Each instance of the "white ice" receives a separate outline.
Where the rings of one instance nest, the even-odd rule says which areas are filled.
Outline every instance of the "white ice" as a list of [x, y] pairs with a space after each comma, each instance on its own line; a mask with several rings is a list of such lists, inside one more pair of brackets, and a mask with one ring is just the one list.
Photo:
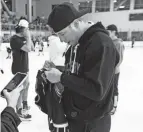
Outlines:
[[[121, 67], [121, 72], [119, 82], [119, 101], [118, 105], [117, 112], [113, 117], [112, 115], [112, 123], [111, 132], [143, 132], [143, 79], [143, 47], [136, 47], [132, 49], [128, 47], [128, 48], [125, 49], [124, 60]], [[43, 114], [39, 109], [34, 103], [35, 91], [35, 83], [37, 71], [43, 66], [44, 62], [48, 57], [48, 50], [46, 50], [44, 56], [37, 56], [38, 53], [33, 52], [29, 54], [30, 60], [30, 84], [28, 101], [30, 106], [31, 106], [30, 112], [32, 115], [32, 121], [28, 122], [22, 122], [19, 126], [19, 131], [22, 132], [49, 132], [48, 128], [47, 115]], [[3, 88], [11, 78], [12, 77], [11, 70], [11, 60], [4, 59], [8, 56], [7, 55], [6, 51], [0, 51], [0, 59], [2, 59], [3, 63], [4, 75], [0, 74], [0, 92]], [[1, 98], [0, 99], [0, 112], [6, 107], [6, 103], [5, 99]]]

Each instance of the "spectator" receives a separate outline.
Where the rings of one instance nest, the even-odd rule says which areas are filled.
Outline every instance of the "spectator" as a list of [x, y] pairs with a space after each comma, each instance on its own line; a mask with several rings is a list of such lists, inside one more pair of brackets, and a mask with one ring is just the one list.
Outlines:
[[[28, 53], [32, 51], [34, 51], [34, 47], [32, 42], [30, 32], [28, 27], [29, 25], [28, 21], [23, 18], [21, 18], [17, 26], [16, 27], [16, 34], [12, 36], [10, 43], [10, 44], [12, 51], [13, 58], [12, 67], [12, 73], [15, 74], [18, 72], [19, 72], [23, 73], [28, 74], [29, 70], [29, 62]], [[24, 87], [25, 87], [22, 93], [21, 94], [17, 104], [17, 113], [23, 120], [27, 120], [31, 119], [31, 115], [29, 114], [28, 113], [29, 108], [27, 100], [28, 98], [28, 94], [29, 84], [30, 86], [29, 78], [27, 78], [27, 80]]]
[[113, 98], [114, 106], [111, 112], [111, 114], [115, 114], [117, 106], [119, 93], [118, 90], [118, 83], [120, 72], [120, 66], [123, 60], [123, 55], [125, 47], [124, 46], [122, 39], [118, 38], [118, 30], [116, 26], [117, 25], [111, 24], [113, 25], [109, 25], [107, 28], [107, 29], [109, 33], [109, 35], [113, 41], [114, 44], [118, 52], [120, 57], [119, 62], [116, 67], [115, 71], [114, 84], [114, 94]]

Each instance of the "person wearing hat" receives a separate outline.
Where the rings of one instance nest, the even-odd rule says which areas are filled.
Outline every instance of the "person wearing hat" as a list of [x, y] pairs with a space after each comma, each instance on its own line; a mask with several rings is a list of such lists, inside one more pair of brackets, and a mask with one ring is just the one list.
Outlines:
[[[11, 37], [10, 44], [12, 51], [13, 60], [12, 65], [12, 69], [11, 69], [13, 74], [17, 74], [15, 73], [19, 72], [28, 74], [29, 70], [29, 61], [28, 54], [30, 51], [34, 51], [34, 47], [31, 39], [30, 32], [28, 27], [29, 25], [28, 21], [24, 18], [21, 18], [18, 23], [16, 27], [15, 28], [16, 33], [15, 35]], [[24, 88], [26, 88], [22, 91], [20, 96], [16, 107], [17, 113], [21, 118], [21, 119], [25, 120], [29, 120], [31, 118], [31, 114], [30, 116], [27, 111], [28, 111], [29, 107], [28, 108], [27, 100], [29, 84], [29, 80], [28, 78], [24, 84]]]
[[112, 25], [107, 26], [107, 29], [109, 33], [109, 35], [113, 41], [114, 44], [118, 52], [120, 57], [118, 58], [120, 58], [115, 70], [114, 86], [115, 90], [114, 89], [114, 94], [113, 98], [114, 106], [111, 112], [111, 114], [115, 114], [117, 108], [118, 98], [119, 93], [118, 90], [118, 83], [120, 72], [120, 66], [123, 60], [123, 55], [125, 47], [124, 46], [122, 39], [118, 38], [119, 35], [118, 30], [116, 26], [117, 25], [112, 24]]
[[67, 51], [65, 55], [65, 72], [60, 72], [57, 68], [52, 68], [48, 71], [44, 71], [48, 80], [52, 83], [56, 83], [60, 82], [64, 87], [64, 91], [62, 95], [62, 101], [65, 114], [68, 121], [69, 127], [69, 132], [109, 132], [111, 125], [111, 117], [110, 112], [113, 108], [112, 97], [114, 88], [113, 87], [113, 81], [114, 77], [115, 67], [119, 59], [118, 53], [111, 39], [108, 35], [108, 33], [100, 21], [95, 24], [95, 23], [86, 21], [80, 16], [82, 16], [88, 13], [86, 11], [78, 12], [75, 8], [71, 3], [64, 3], [59, 5], [54, 8], [49, 16], [48, 21], [48, 25], [59, 35], [60, 39], [70, 45], [70, 47]]

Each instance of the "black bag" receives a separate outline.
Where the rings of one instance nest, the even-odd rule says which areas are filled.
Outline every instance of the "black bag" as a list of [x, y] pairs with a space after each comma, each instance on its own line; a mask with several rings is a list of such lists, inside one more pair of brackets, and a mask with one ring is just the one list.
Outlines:
[[42, 69], [43, 70], [39, 70], [37, 75], [36, 82], [36, 90], [37, 96], [35, 98], [35, 104], [39, 107], [41, 111], [48, 115], [49, 123], [49, 129], [52, 131], [56, 131], [58, 129], [63, 129], [63, 131], [67, 131], [67, 127], [68, 125], [64, 112], [62, 105], [61, 98], [62, 97], [60, 93], [59, 94], [59, 89], [61, 89], [62, 85], [60, 83], [56, 84], [51, 84], [46, 78], [45, 73], [44, 75], [44, 70]]
[[46, 105], [46, 94], [48, 91], [49, 86], [50, 88], [50, 84], [46, 79], [46, 77], [43, 70], [39, 70], [37, 74], [36, 81], [35, 90], [37, 94], [35, 98], [35, 103], [40, 109], [40, 110], [46, 114], [48, 114], [47, 109], [45, 103]]

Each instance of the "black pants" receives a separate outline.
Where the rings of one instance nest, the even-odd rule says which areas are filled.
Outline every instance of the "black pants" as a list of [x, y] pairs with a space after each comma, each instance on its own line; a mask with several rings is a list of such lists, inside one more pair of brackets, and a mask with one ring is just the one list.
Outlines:
[[131, 48], [135, 47], [134, 46], [134, 42], [132, 42], [132, 44]]
[[115, 73], [114, 82], [114, 96], [118, 96], [119, 92], [118, 94], [118, 82], [120, 73], [116, 74]]
[[69, 129], [70, 131], [68, 132], [110, 132], [111, 122], [111, 116], [109, 115], [106, 116], [100, 119], [95, 119], [91, 121], [79, 121], [71, 120], [67, 121], [69, 122]]

